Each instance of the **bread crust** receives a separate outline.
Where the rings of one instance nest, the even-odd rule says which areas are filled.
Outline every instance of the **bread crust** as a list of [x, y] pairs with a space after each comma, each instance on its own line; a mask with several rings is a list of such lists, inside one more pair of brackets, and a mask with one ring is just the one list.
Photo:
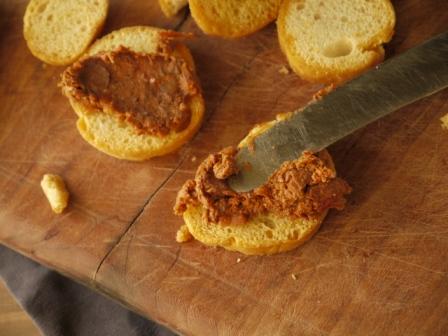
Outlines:
[[188, 4], [188, 0], [158, 0], [160, 6], [164, 15], [168, 17], [172, 17], [174, 16]]
[[[280, 6], [281, 0], [250, 0], [243, 2], [236, 0], [228, 0], [224, 2], [217, 0], [189, 0], [190, 11], [192, 16], [198, 25], [206, 34], [219, 36], [229, 38], [234, 38], [246, 36], [259, 30], [277, 18], [278, 12]], [[264, 15], [260, 15], [257, 11], [260, 11], [259, 5]], [[238, 16], [230, 10], [238, 10]], [[217, 13], [221, 13], [218, 17]]]
[[[298, 231], [300, 227], [304, 228], [296, 238], [290, 239], [286, 238], [281, 240], [271, 239], [267, 239], [258, 241], [242, 240], [237, 234], [217, 235], [212, 235], [207, 232], [206, 224], [202, 221], [202, 209], [199, 207], [189, 207], [183, 215], [184, 222], [187, 226], [190, 233], [195, 239], [208, 246], [215, 247], [222, 247], [230, 251], [236, 251], [248, 255], [270, 255], [278, 253], [285, 252], [292, 250], [303, 244], [313, 236], [319, 229], [328, 211], [324, 212], [319, 219], [311, 220], [298, 219], [290, 221], [291, 230], [296, 226]], [[258, 227], [255, 229], [246, 229], [249, 230], [263, 230], [263, 225], [264, 221], [262, 216], [253, 219], [244, 225], [249, 226]], [[285, 219], [275, 217], [270, 220], [283, 220]], [[209, 225], [216, 225], [221, 226], [221, 224], [212, 223]]]

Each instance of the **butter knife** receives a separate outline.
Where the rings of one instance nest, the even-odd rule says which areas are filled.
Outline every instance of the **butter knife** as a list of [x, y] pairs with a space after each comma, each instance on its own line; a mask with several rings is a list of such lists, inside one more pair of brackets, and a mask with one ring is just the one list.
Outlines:
[[305, 151], [317, 152], [322, 149], [374, 121], [400, 108], [448, 87], [448, 32], [445, 32], [379, 65], [331, 92], [323, 98], [295, 112], [292, 117], [278, 123], [255, 139], [251, 148], [243, 148], [237, 153], [236, 161], [240, 172], [229, 179], [229, 186], [236, 191], [249, 191], [263, 184], [268, 178], [283, 162], [296, 159]]

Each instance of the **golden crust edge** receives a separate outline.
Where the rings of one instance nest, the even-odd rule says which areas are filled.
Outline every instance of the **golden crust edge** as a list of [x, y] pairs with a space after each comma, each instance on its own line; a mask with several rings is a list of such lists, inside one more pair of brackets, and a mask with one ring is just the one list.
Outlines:
[[[106, 142], [99, 142], [89, 129], [86, 120], [89, 116], [79, 111], [82, 107], [78, 104], [71, 102], [73, 108], [78, 115], [77, 126], [79, 132], [85, 141], [98, 150], [115, 158], [133, 161], [143, 161], [154, 157], [161, 156], [174, 152], [181, 147], [195, 135], [201, 126], [205, 108], [202, 96], [195, 96], [192, 103], [198, 107], [196, 108], [192, 108], [192, 114], [189, 126], [184, 130], [178, 133], [176, 137], [168, 144], [158, 148], [153, 149], [149, 151], [134, 149], [136, 150], [125, 151], [112, 147]], [[99, 113], [93, 111], [90, 113]], [[115, 117], [111, 116], [109, 117], [112, 119]]]
[[[310, 220], [311, 224], [309, 228], [300, 238], [293, 240], [275, 240], [256, 245], [246, 244], [237, 241], [232, 237], [228, 237], [225, 239], [221, 240], [209, 238], [210, 239], [205, 239], [196, 232], [195, 231], [191, 218], [192, 218], [191, 213], [195, 209], [189, 207], [183, 215], [183, 219], [188, 228], [189, 232], [193, 237], [196, 240], [209, 247], [221, 247], [227, 250], [239, 252], [248, 255], [270, 255], [290, 251], [298, 247], [307, 241], [318, 231], [324, 220], [329, 210], [326, 210], [319, 219], [314, 220]], [[196, 216], [194, 220], [200, 221], [203, 219]]]
[[188, 1], [185, 5], [178, 8], [177, 8], [169, 3], [165, 0], [158, 0], [159, 5], [163, 13], [166, 17], [170, 18], [176, 15], [184, 8], [188, 5]]
[[271, 12], [267, 19], [259, 23], [259, 24], [247, 26], [249, 28], [235, 30], [230, 28], [231, 25], [222, 24], [217, 22], [210, 18], [202, 11], [202, 7], [197, 3], [193, 0], [189, 0], [190, 12], [192, 16], [196, 23], [202, 31], [208, 35], [217, 36], [233, 39], [235, 38], [244, 37], [254, 33], [262, 29], [276, 19], [278, 15], [278, 10], [276, 14]]

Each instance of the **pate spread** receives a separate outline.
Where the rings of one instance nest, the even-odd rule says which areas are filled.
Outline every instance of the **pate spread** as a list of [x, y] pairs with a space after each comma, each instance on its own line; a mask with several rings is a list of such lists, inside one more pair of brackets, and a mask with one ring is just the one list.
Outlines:
[[62, 84], [64, 93], [79, 102], [95, 109], [118, 115], [120, 119], [124, 120], [132, 124], [136, 129], [140, 133], [162, 136], [172, 131], [180, 132], [190, 124], [191, 114], [189, 104], [191, 97], [199, 93], [199, 88], [193, 72], [184, 60], [164, 53], [148, 54], [134, 52], [124, 47], [121, 47], [115, 51], [96, 55], [85, 58], [75, 63], [62, 74]]
[[343, 180], [337, 177], [335, 171], [332, 167], [327, 153], [323, 152], [316, 154], [306, 152], [297, 160], [286, 162], [276, 171], [272, 175], [265, 184], [249, 192], [236, 192], [229, 187], [226, 179], [237, 172], [237, 167], [235, 162], [236, 148], [229, 147], [216, 154], [209, 155], [198, 168], [195, 178], [186, 182], [178, 194], [174, 211], [179, 215], [186, 211], [189, 205], [201, 205], [204, 210], [203, 215], [205, 221], [216, 223], [243, 223], [260, 214], [267, 213], [273, 213], [283, 217], [312, 219], [320, 216], [326, 210], [332, 208], [342, 210], [346, 202], [344, 195], [351, 192], [350, 186]]

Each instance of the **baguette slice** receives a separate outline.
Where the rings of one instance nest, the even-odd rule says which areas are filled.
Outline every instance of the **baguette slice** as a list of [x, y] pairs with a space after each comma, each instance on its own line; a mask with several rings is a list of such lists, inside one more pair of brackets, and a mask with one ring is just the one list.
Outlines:
[[24, 36], [28, 46], [33, 55], [46, 63], [54, 65], [67, 65], [72, 63], [82, 55], [97, 35], [101, 30], [106, 19], [109, 2], [106, 0], [31, 0], [27, 6], [24, 18]]
[[[176, 150], [191, 138], [198, 130], [202, 122], [204, 111], [204, 103], [201, 93], [191, 98], [190, 107], [192, 113], [190, 124], [183, 130], [179, 132], [171, 132], [165, 136], [159, 136], [144, 134], [138, 134], [132, 125], [114, 116], [88, 108], [72, 98], [69, 98], [70, 103], [78, 116], [77, 127], [83, 138], [94, 147], [103, 152], [116, 158], [136, 161], [140, 161], [167, 154]], [[148, 53], [155, 53], [164, 42], [163, 33], [169, 31], [151, 27], [137, 26], [124, 28], [113, 32], [96, 41], [87, 52], [87, 55], [94, 55], [98, 53], [112, 51], [122, 46], [135, 52]], [[182, 44], [176, 44], [172, 54], [178, 57], [182, 57], [194, 71], [193, 59], [188, 49]]]
[[336, 83], [350, 79], [368, 68], [382, 61], [384, 57], [384, 50], [382, 45], [390, 40], [394, 32], [395, 16], [393, 7], [389, 0], [371, 0], [367, 1], [339, 0], [285, 0], [282, 4], [277, 23], [280, 46], [286, 55], [290, 65], [297, 74], [306, 80], [313, 82]]
[[243, 1], [237, 0], [228, 0], [224, 1], [216, 0], [189, 0], [190, 9], [192, 16], [200, 28], [207, 34], [231, 38], [241, 37], [250, 34], [259, 30], [277, 18], [281, 0], [247, 0]]
[[[222, 225], [219, 223], [208, 223], [203, 220], [203, 211], [202, 206], [191, 206], [191, 204], [183, 214], [183, 218], [188, 231], [192, 237], [206, 245], [214, 247], [219, 246], [232, 251], [237, 251], [244, 254], [251, 255], [268, 255], [288, 251], [296, 248], [304, 243], [316, 233], [329, 210], [327, 210], [320, 214], [317, 219], [291, 219], [278, 216], [271, 213], [260, 215], [250, 220], [246, 223], [242, 225]], [[246, 137], [240, 142], [239, 147], [247, 146], [251, 144], [254, 138], [274, 125], [276, 121], [272, 121], [255, 126]], [[328, 152], [324, 150], [320, 155], [333, 169], [334, 165]], [[183, 242], [189, 239], [179, 239], [180, 233], [182, 234], [182, 238], [189, 237], [184, 226], [182, 226], [177, 236], [178, 242]], [[277, 121], [287, 118], [290, 114], [285, 114], [277, 117]]]
[[165, 16], [170, 17], [174, 16], [183, 8], [188, 4], [188, 0], [159, 0], [159, 4]]

